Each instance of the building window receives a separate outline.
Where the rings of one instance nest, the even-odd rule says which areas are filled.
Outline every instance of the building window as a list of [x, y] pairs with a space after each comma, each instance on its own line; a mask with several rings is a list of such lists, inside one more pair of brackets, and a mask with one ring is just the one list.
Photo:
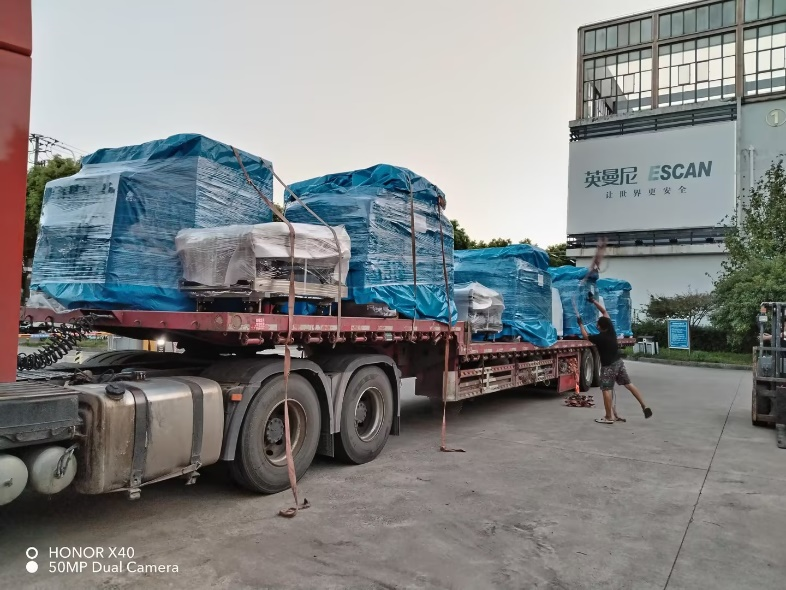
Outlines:
[[627, 23], [592, 30], [584, 32], [584, 55], [611, 50], [621, 49], [627, 47], [652, 42], [652, 17]]
[[736, 0], [726, 0], [726, 1], [700, 7], [688, 9], [661, 15], [659, 21], [659, 38], [664, 39], [674, 38], [732, 26], [736, 25]]
[[744, 89], [745, 95], [767, 94], [786, 90], [786, 23], [775, 24], [746, 30], [744, 34]]
[[584, 61], [584, 85], [583, 92], [584, 118], [590, 118], [650, 109], [652, 108], [652, 49], [638, 50]]
[[758, 20], [762, 20], [782, 16], [786, 16], [786, 0], [745, 0], [745, 22], [752, 22]]
[[735, 32], [705, 38], [660, 46], [658, 59], [659, 77], [658, 106], [667, 106], [689, 104], [723, 98], [733, 98], [735, 94], [736, 66], [735, 45]]

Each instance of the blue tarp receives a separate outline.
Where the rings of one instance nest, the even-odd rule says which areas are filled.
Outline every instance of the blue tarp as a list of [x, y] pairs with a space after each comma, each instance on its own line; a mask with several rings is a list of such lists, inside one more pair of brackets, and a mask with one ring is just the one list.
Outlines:
[[[230, 147], [200, 135], [182, 134], [140, 145], [100, 150], [83, 158], [81, 171], [75, 175], [49, 182], [46, 187], [42, 206], [41, 223], [33, 265], [31, 290], [41, 291], [68, 308], [81, 307], [173, 311], [193, 309], [193, 302], [178, 291], [182, 270], [173, 239], [181, 229], [210, 227], [235, 224], [254, 224], [271, 221], [272, 215], [257, 193], [248, 186]], [[244, 166], [261, 191], [272, 200], [272, 174], [256, 156], [241, 151]]]
[[603, 297], [605, 306], [619, 336], [625, 336], [629, 337], [633, 336], [632, 325], [632, 309], [631, 292], [632, 288], [630, 283], [623, 280], [608, 278], [598, 280], [597, 285], [600, 295]]
[[563, 336], [581, 336], [581, 331], [577, 322], [576, 313], [577, 308], [583, 320], [589, 334], [598, 334], [596, 323], [600, 315], [596, 307], [588, 301], [588, 296], [591, 291], [594, 296], [598, 294], [596, 285], [597, 275], [588, 277], [588, 268], [568, 266], [549, 268], [553, 286], [558, 290], [563, 308]]
[[546, 252], [536, 247], [523, 244], [506, 247], [456, 251], [456, 283], [477, 282], [497, 292], [502, 296], [505, 307], [502, 317], [504, 330], [495, 337], [520, 337], [524, 340], [541, 347], [549, 347], [557, 341], [557, 333], [551, 322], [552, 307], [551, 282], [548, 272], [549, 257]]
[[[326, 222], [334, 226], [343, 225], [351, 238], [351, 257], [347, 283], [349, 299], [358, 304], [383, 303], [405, 317], [456, 322], [458, 315], [453, 299], [453, 225], [441, 212], [440, 203], [444, 204], [444, 193], [426, 179], [404, 168], [381, 164], [364, 170], [328, 175], [294, 184], [289, 187], [310, 208]], [[288, 195], [286, 215], [291, 222], [318, 223], [314, 217]], [[411, 200], [414, 204], [414, 222], [416, 254], [417, 297], [413, 289]], [[440, 223], [444, 237], [444, 251], [451, 294], [446, 295]]]

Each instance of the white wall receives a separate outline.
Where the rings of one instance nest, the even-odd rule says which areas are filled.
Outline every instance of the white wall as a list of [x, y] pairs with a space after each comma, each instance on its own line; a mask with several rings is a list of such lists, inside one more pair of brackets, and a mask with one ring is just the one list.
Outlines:
[[[640, 248], [620, 248], [608, 255], [603, 262], [601, 276], [625, 280], [631, 283], [634, 318], [638, 310], [649, 302], [650, 295], [658, 295], [671, 296], [689, 291], [708, 292], [713, 291], [713, 279], [717, 277], [721, 269], [721, 264], [726, 257], [720, 246], [687, 246]], [[568, 255], [576, 258], [576, 266], [588, 266], [592, 259], [592, 252], [588, 250], [569, 250]]]

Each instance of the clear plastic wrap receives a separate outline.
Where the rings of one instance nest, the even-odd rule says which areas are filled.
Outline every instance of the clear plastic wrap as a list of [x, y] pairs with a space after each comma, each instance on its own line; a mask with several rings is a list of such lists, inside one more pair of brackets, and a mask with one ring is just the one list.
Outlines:
[[[444, 202], [444, 195], [434, 184], [408, 170], [387, 165], [377, 165], [369, 169], [330, 175], [293, 184], [290, 188], [310, 208], [329, 224], [344, 226], [351, 239], [352, 253], [347, 281], [349, 298], [359, 305], [383, 303], [404, 317], [456, 322], [457, 312], [452, 295], [453, 273], [453, 228], [449, 220], [442, 214], [440, 204]], [[290, 221], [313, 224], [315, 218], [291, 197], [285, 213]], [[417, 284], [415, 296], [412, 257], [412, 229], [410, 185], [414, 204], [414, 220]], [[447, 295], [443, 267], [441, 232], [444, 236], [444, 250], [450, 288]]]
[[597, 334], [598, 330], [596, 325], [599, 315], [597, 308], [587, 299], [590, 292], [597, 298], [598, 292], [596, 285], [596, 275], [588, 277], [588, 268], [565, 266], [548, 269], [553, 286], [558, 289], [562, 303], [563, 311], [563, 337], [577, 337], [582, 335], [576, 316], [577, 309], [589, 334]]
[[[273, 215], [256, 193], [246, 182], [232, 149], [228, 146], [199, 135], [184, 134], [135, 146], [99, 150], [83, 159], [81, 171], [73, 176], [48, 182], [44, 195], [40, 228], [33, 265], [31, 289], [40, 291], [69, 308], [83, 307], [172, 311], [193, 309], [193, 302], [177, 288], [182, 271], [175, 247], [175, 236], [180, 229], [269, 222]], [[249, 174], [263, 193], [272, 198], [272, 174], [258, 157], [240, 152]]]
[[[180, 230], [176, 238], [176, 247], [183, 266], [183, 277], [186, 281], [209, 287], [229, 287], [241, 284], [253, 284], [257, 279], [289, 281], [290, 237], [288, 226], [284, 223], [268, 223], [256, 225], [237, 225], [213, 228]], [[334, 228], [338, 237], [338, 246], [330, 228], [325, 226], [294, 223], [295, 239], [295, 278], [297, 287], [305, 283], [312, 285], [332, 285], [345, 284], [350, 260], [350, 239], [343, 226]]]
[[607, 311], [614, 325], [618, 336], [633, 337], [632, 324], [632, 304], [631, 295], [632, 287], [629, 282], [622, 280], [610, 278], [604, 278], [597, 281], [598, 291], [604, 300]]
[[552, 299], [552, 324], [556, 329], [558, 337], [564, 337], [564, 312], [561, 298], [558, 289], [552, 285], [551, 289]]
[[454, 292], [459, 321], [468, 322], [472, 333], [481, 333], [486, 332], [497, 333], [503, 329], [502, 316], [505, 307], [502, 296], [495, 291], [475, 282], [476, 283], [460, 284], [456, 285]]
[[457, 251], [455, 255], [456, 263], [455, 276], [458, 283], [477, 282], [498, 292], [503, 298], [505, 306], [502, 318], [504, 328], [496, 337], [509, 338], [519, 338], [541, 347], [549, 347], [557, 341], [557, 333], [551, 322], [552, 311], [551, 298], [551, 281], [547, 271], [549, 258], [547, 253], [539, 248], [522, 244], [507, 247]]

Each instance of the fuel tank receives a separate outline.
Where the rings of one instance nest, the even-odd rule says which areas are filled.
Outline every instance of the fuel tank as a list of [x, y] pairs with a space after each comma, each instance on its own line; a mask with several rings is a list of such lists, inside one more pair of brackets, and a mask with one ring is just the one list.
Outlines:
[[5, 454], [0, 454], [0, 506], [9, 503], [18, 497], [24, 490], [28, 480], [28, 472], [24, 462], [16, 456]]
[[221, 453], [224, 418], [223, 398], [220, 386], [214, 381], [197, 377], [160, 377], [147, 380], [73, 386], [79, 393], [79, 405], [85, 427], [86, 439], [77, 451], [79, 470], [73, 487], [80, 493], [96, 494], [135, 488], [152, 480], [173, 476], [218, 462]]

